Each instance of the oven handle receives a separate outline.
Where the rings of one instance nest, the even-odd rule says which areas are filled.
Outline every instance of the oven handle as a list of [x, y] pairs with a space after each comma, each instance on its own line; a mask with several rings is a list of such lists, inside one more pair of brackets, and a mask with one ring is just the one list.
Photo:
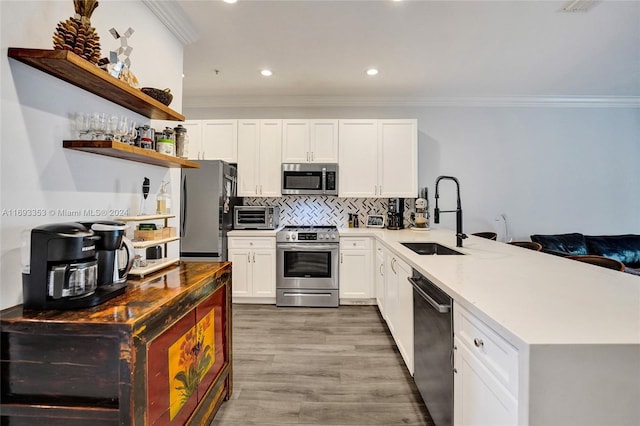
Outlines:
[[292, 297], [303, 296], [308, 297], [306, 296], [319, 297], [329, 297], [333, 295], [330, 293], [298, 293], [284, 292], [283, 295], [286, 296]]
[[321, 244], [311, 243], [307, 244], [287, 243], [279, 243], [276, 245], [277, 249], [286, 250], [314, 251], [325, 250], [339, 250], [339, 244]]

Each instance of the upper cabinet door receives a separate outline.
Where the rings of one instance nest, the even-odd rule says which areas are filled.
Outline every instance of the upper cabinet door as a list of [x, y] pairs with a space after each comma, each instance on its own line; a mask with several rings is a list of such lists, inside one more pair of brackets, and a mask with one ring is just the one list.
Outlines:
[[309, 120], [283, 120], [282, 158], [282, 163], [306, 163], [310, 161], [310, 146], [309, 141], [310, 135], [309, 124]]
[[282, 120], [262, 120], [260, 124], [259, 165], [259, 181], [257, 182], [259, 186], [258, 196], [265, 197], [281, 197], [281, 180], [282, 124]]
[[357, 198], [378, 196], [378, 174], [377, 170], [378, 150], [378, 133], [377, 120], [339, 120], [339, 127], [339, 196]]
[[254, 196], [258, 195], [259, 168], [258, 170], [260, 134], [260, 120], [238, 120], [238, 127], [238, 196]]
[[414, 198], [418, 196], [417, 183], [417, 120], [413, 119], [405, 120], [379, 120], [379, 153], [378, 162], [380, 191], [379, 195], [383, 197], [393, 197]]
[[202, 148], [203, 154], [202, 159], [209, 160], [222, 160], [231, 163], [237, 163], [238, 159], [237, 136], [237, 120], [202, 120]]
[[330, 119], [322, 119], [320, 120], [283, 120], [282, 163], [338, 163], [338, 120]]
[[310, 120], [309, 124], [310, 130], [310, 162], [317, 163], [338, 163], [338, 120], [330, 119], [325, 120]]

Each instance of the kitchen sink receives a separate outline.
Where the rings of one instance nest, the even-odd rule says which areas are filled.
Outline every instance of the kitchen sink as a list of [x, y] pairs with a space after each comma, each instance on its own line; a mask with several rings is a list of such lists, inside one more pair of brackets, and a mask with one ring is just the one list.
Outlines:
[[444, 246], [437, 243], [429, 242], [407, 242], [401, 244], [410, 249], [416, 253], [420, 255], [463, 255], [463, 253], [457, 251]]

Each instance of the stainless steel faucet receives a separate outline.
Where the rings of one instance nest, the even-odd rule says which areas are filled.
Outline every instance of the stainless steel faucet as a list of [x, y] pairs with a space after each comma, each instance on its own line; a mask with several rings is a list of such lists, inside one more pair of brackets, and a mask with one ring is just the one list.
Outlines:
[[[435, 189], [435, 199], [434, 220], [435, 224], [440, 223], [440, 213], [447, 213], [456, 212], [456, 247], [462, 247], [462, 240], [467, 238], [467, 235], [462, 232], [462, 214], [460, 194], [460, 187], [457, 178], [450, 176], [440, 176], [436, 178]], [[446, 210], [440, 211], [438, 205], [439, 191], [438, 187], [439, 183], [442, 179], [455, 181], [457, 193], [457, 206], [456, 210]]]

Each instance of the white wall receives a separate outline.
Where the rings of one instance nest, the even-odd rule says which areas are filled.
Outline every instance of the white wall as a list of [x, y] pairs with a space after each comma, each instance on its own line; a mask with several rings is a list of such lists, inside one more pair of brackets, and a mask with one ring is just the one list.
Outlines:
[[[431, 212], [434, 206], [435, 178], [440, 175], [454, 175], [460, 180], [465, 233], [495, 230], [504, 241], [504, 223], [494, 219], [503, 212], [507, 217], [512, 239], [529, 240], [529, 234], [577, 232], [596, 234], [640, 233], [640, 166], [640, 110], [636, 108], [604, 108], [553, 106], [526, 107], [508, 107], [341, 108], [280, 108], [184, 109], [188, 119], [230, 118], [417, 118], [419, 133], [419, 187], [428, 187]], [[440, 189], [440, 209], [455, 208], [455, 185], [443, 180]], [[442, 214], [441, 226], [455, 229], [455, 214]]]
[[[146, 118], [7, 57], [7, 47], [41, 48], [52, 49], [52, 33], [58, 22], [74, 15], [73, 1], [0, 1], [2, 55], [0, 59], [1, 84], [0, 177], [0, 232], [0, 309], [22, 303], [21, 262], [21, 231], [45, 223], [74, 221], [84, 219], [110, 219], [110, 216], [78, 217], [65, 214], [60, 210], [109, 209], [124, 209], [133, 214], [139, 214], [141, 187], [144, 176], [151, 179], [151, 194], [147, 201], [147, 214], [155, 211], [155, 198], [162, 180], [172, 180], [173, 199], [178, 199], [179, 169], [170, 169], [63, 149], [62, 140], [76, 138], [71, 130], [69, 117], [76, 111], [125, 114], [139, 123], [150, 123]], [[183, 46], [140, 1], [101, 0], [92, 18], [92, 23], [100, 36], [103, 56], [121, 44], [108, 33], [113, 26], [122, 34], [131, 26], [135, 31], [130, 39], [132, 68], [142, 86], [169, 87], [175, 95], [171, 108], [182, 111], [182, 68]], [[22, 210], [43, 212], [42, 216], [21, 216]]]

